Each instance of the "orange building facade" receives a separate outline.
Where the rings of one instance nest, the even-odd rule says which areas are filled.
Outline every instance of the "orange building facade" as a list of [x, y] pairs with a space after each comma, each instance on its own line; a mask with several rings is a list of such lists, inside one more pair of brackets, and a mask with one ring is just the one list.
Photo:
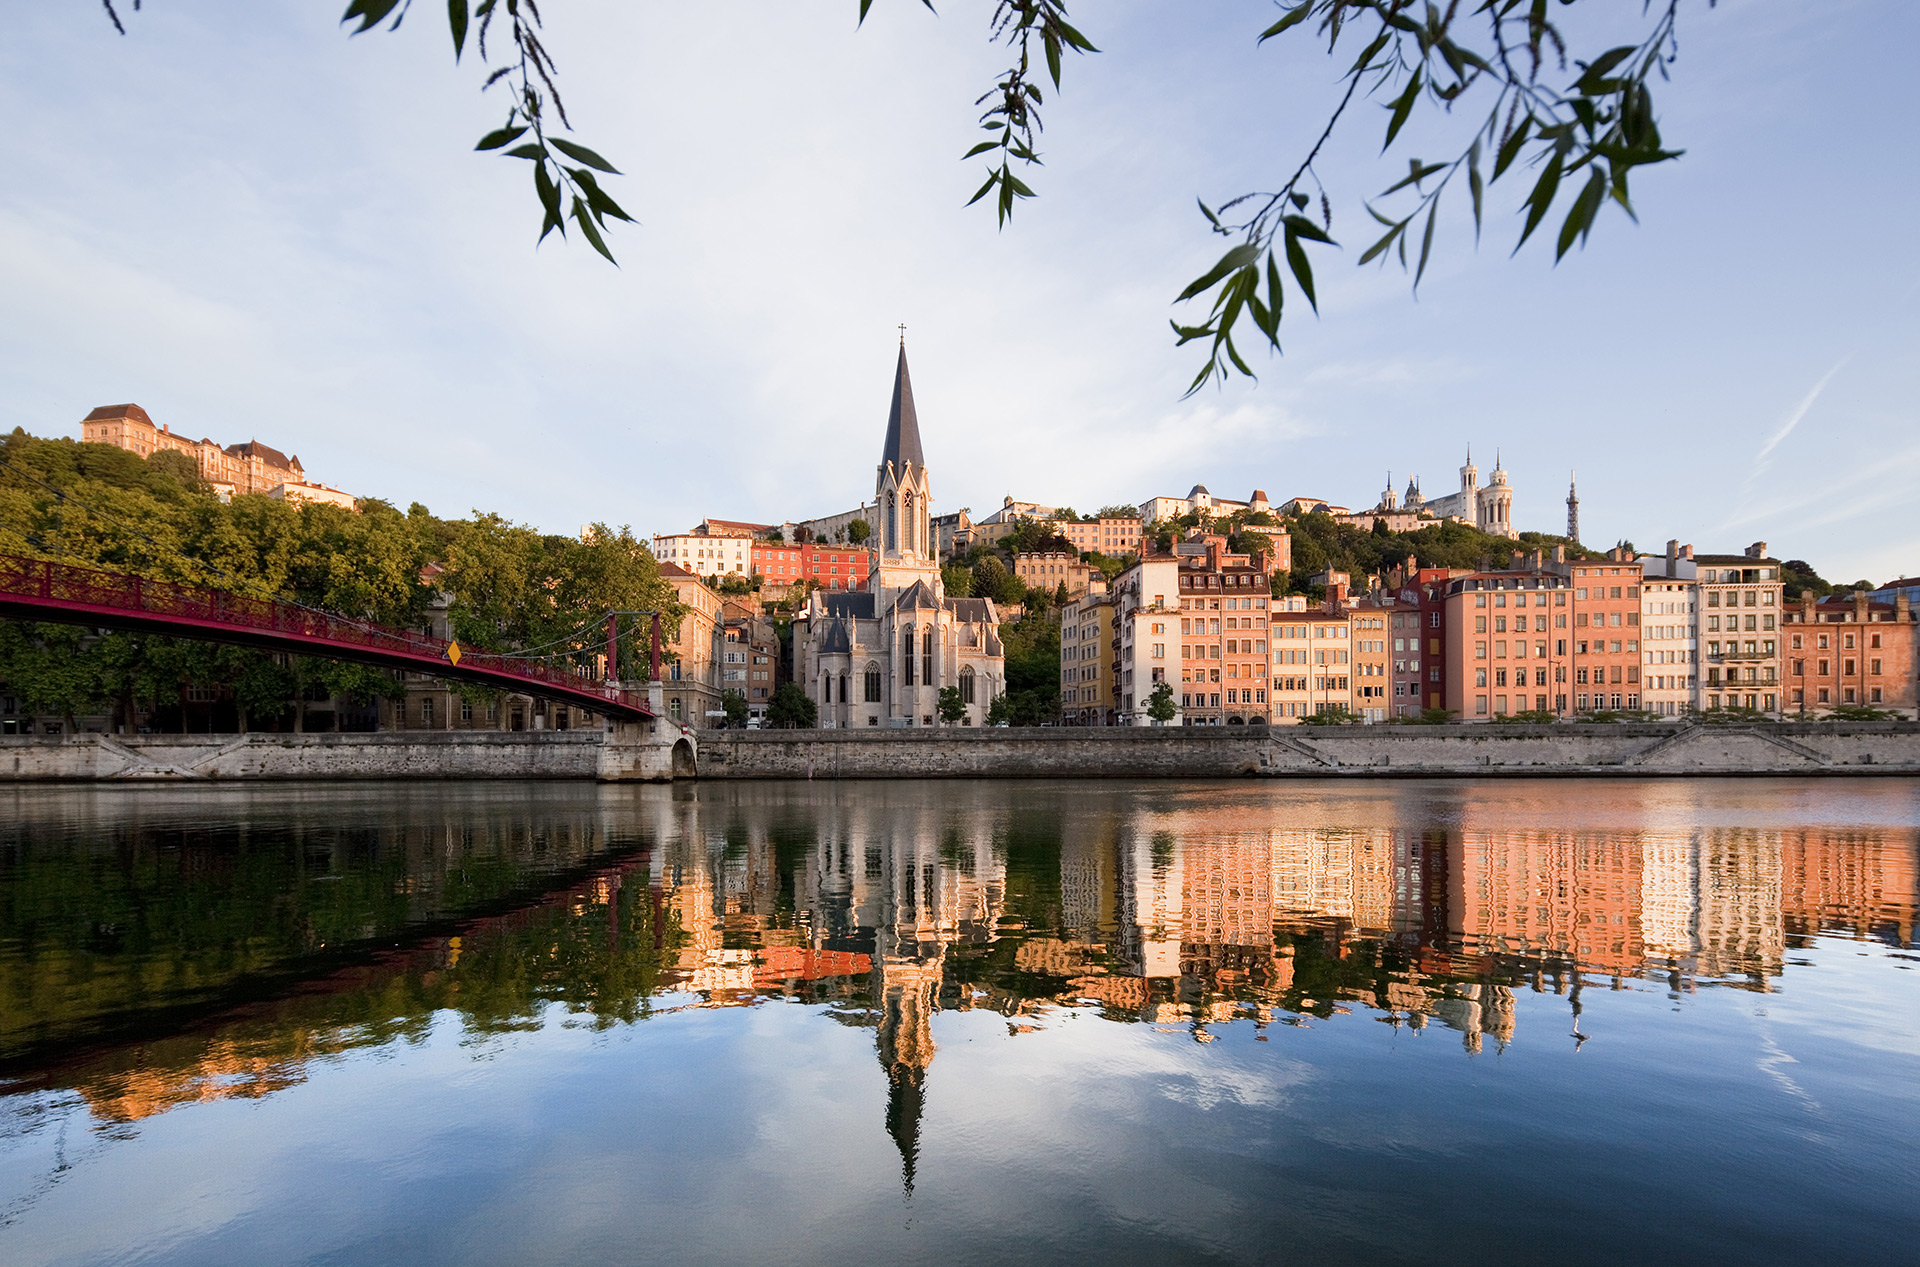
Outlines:
[[1178, 688], [1185, 725], [1264, 724], [1270, 719], [1268, 631], [1271, 587], [1260, 556], [1228, 554], [1225, 538], [1213, 535], [1177, 542], [1181, 683]]
[[1441, 653], [1445, 658], [1445, 706], [1465, 720], [1485, 721], [1529, 712], [1562, 718], [1597, 712], [1635, 711], [1641, 709], [1640, 619], [1641, 567], [1616, 551], [1607, 560], [1546, 564], [1508, 571], [1474, 573], [1444, 583]]
[[775, 588], [791, 587], [808, 581], [825, 590], [865, 590], [872, 563], [872, 552], [856, 547], [841, 545], [755, 541], [751, 545], [751, 567], [754, 574], [763, 578], [763, 583]]
[[1913, 608], [1903, 592], [1892, 602], [1873, 602], [1865, 592], [1813, 601], [1805, 595], [1797, 606], [1784, 610], [1781, 633], [1784, 643], [1786, 711], [1809, 716], [1825, 715], [1838, 708], [1863, 707], [1911, 714], [1920, 708], [1920, 664], [1915, 656], [1920, 635]]

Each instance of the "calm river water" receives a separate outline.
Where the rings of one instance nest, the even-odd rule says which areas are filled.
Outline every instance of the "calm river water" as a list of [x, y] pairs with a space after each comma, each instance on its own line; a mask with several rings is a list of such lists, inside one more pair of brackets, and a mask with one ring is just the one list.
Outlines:
[[1234, 783], [1013, 782], [724, 784], [669, 789], [543, 784], [24, 789], [0, 797], [0, 1261], [11, 1264], [842, 1262], [1913, 1262], [1920, 1253], [1920, 952], [1920, 783], [1893, 780]]

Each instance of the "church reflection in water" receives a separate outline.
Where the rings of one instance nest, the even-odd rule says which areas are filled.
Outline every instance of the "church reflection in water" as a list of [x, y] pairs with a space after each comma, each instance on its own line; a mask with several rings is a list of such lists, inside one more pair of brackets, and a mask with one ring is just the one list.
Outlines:
[[1641, 813], [1582, 822], [1552, 798], [1457, 799], [1442, 812], [1406, 799], [1319, 805], [1311, 813], [1255, 795], [1029, 794], [1014, 784], [808, 787], [738, 785], [640, 801], [576, 834], [623, 847], [536, 900], [439, 928], [305, 977], [272, 997], [206, 1007], [132, 1040], [11, 1053], [12, 1090], [74, 1088], [99, 1120], [124, 1124], [195, 1100], [266, 1095], [300, 1081], [314, 1058], [418, 1036], [450, 1013], [475, 1035], [523, 1030], [555, 1003], [596, 1025], [615, 1027], [682, 1010], [802, 1001], [842, 1024], [870, 1027], [887, 1088], [886, 1120], [910, 1192], [940, 1012], [992, 1010], [1018, 1035], [1066, 1009], [1182, 1030], [1204, 1044], [1225, 1024], [1297, 1024], [1362, 1009], [1395, 1026], [1450, 1028], [1469, 1054], [1514, 1041], [1519, 993], [1562, 995], [1574, 1044], [1597, 990], [1773, 990], [1796, 948], [1823, 934], [1910, 948], [1920, 890], [1913, 829], [1688, 827], [1655, 795]]

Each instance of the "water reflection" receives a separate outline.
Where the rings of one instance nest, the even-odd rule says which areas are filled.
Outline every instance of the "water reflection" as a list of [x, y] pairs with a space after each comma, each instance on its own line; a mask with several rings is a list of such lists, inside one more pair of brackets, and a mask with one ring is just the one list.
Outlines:
[[1583, 785], [1573, 806], [1553, 787], [1401, 785], [1359, 793], [1252, 788], [1125, 789], [993, 784], [705, 787], [677, 796], [657, 790], [497, 789], [489, 793], [258, 794], [199, 801], [59, 792], [22, 797], [0, 843], [0, 1056], [15, 1091], [72, 1088], [100, 1123], [131, 1123], [184, 1104], [269, 1094], [301, 1082], [309, 1065], [358, 1048], [419, 1040], [442, 1013], [479, 1038], [538, 1027], [553, 1004], [588, 1026], [627, 1025], [663, 1011], [753, 1005], [776, 997], [820, 1004], [841, 1023], [871, 1027], [889, 1091], [886, 1120], [911, 1190], [937, 1013], [990, 1009], [1016, 1034], [1058, 1009], [1095, 1009], [1106, 1019], [1182, 1027], [1203, 1044], [1226, 1022], [1301, 1024], [1359, 1007], [1396, 1026], [1446, 1025], [1471, 1053], [1514, 1040], [1517, 990], [1564, 995], [1574, 1043], [1593, 992], [1647, 980], [1681, 998], [1704, 987], [1771, 990], [1795, 949], [1822, 933], [1911, 948], [1920, 886], [1907, 789], [1878, 788], [1882, 821], [1788, 828], [1744, 825], [1740, 802], [1698, 807], [1680, 785]]

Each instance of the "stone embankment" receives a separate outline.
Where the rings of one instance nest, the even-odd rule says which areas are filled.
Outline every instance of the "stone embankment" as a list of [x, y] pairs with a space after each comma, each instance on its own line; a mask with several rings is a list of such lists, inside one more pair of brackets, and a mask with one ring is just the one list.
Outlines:
[[410, 732], [328, 735], [0, 737], [0, 781], [53, 782], [412, 779], [563, 779], [617, 781], [696, 777], [724, 779], [1123, 777], [1127, 778], [1744, 775], [1920, 775], [1920, 722], [1700, 725], [1495, 726], [1480, 725], [1246, 729], [1234, 728], [706, 732], [694, 743], [664, 730], [658, 737], [617, 732]]
[[1920, 722], [1663, 726], [1659, 725], [1491, 725], [1241, 728], [920, 730], [906, 731], [719, 732], [704, 737], [699, 763], [702, 778], [1131, 777], [1280, 777], [1559, 776], [1853, 774], [1920, 773]]

